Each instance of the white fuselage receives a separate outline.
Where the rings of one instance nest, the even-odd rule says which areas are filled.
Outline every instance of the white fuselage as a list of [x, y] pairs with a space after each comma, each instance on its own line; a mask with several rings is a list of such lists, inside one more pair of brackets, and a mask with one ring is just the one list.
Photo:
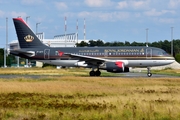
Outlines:
[[[160, 66], [167, 65], [172, 63], [176, 60], [155, 60], [148, 59], [146, 60], [119, 60], [120, 61], [123, 61], [125, 64], [126, 63], [125, 66], [130, 67], [147, 67]], [[77, 62], [78, 64], [79, 60], [40, 60], [38, 61], [42, 62], [55, 65], [60, 66], [75, 67], [79, 66], [86, 67], [86, 64], [83, 64], [83, 61], [82, 63], [78, 65]], [[116, 60], [117, 62], [118, 60]], [[127, 62], [125, 62], [124, 62], [125, 61]]]

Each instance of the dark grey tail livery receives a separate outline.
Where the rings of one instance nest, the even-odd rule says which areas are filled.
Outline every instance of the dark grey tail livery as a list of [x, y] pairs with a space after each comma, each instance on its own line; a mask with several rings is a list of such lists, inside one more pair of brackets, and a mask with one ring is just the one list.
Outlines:
[[22, 18], [13, 18], [14, 23], [18, 39], [20, 47], [21, 48], [37, 48], [41, 47], [42, 49], [42, 47], [46, 48], [49, 46], [44, 45], [39, 39], [28, 26], [23, 20]]

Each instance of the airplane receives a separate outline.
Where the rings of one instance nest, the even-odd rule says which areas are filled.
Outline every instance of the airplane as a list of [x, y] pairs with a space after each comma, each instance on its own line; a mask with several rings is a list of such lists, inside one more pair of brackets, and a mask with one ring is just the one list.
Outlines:
[[81, 67], [90, 68], [92, 69], [89, 73], [90, 76], [100, 76], [101, 74], [100, 70], [105, 70], [108, 72], [118, 73], [129, 72], [129, 68], [132, 67], [147, 67], [147, 76], [151, 78], [152, 74], [150, 68], [154, 66], [162, 66], [170, 64], [174, 62], [175, 61], [174, 57], [173, 57], [163, 50], [159, 48], [154, 47], [142, 46], [134, 46], [112, 47], [50, 47], [42, 43], [22, 18], [13, 18], [13, 20], [19, 43], [20, 49], [12, 50], [10, 50], [10, 54], [24, 58], [39, 61], [41, 62], [59, 66], [74, 67]]

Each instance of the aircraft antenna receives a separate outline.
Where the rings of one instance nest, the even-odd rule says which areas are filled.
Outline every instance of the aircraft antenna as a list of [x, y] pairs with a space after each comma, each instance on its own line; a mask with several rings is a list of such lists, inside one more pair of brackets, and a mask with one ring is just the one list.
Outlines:
[[173, 57], [173, 28], [175, 27], [171, 27], [171, 54]]

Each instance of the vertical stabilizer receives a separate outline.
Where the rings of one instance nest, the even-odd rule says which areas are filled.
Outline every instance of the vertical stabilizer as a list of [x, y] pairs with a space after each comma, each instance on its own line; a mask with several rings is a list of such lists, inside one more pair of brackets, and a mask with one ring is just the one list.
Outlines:
[[33, 32], [29, 27], [24, 21], [22, 18], [13, 18], [14, 23], [16, 32], [17, 34], [18, 39], [20, 47], [21, 48], [37, 48], [42, 47], [46, 48], [49, 46], [44, 45], [40, 40]]

